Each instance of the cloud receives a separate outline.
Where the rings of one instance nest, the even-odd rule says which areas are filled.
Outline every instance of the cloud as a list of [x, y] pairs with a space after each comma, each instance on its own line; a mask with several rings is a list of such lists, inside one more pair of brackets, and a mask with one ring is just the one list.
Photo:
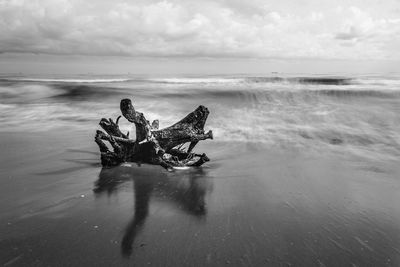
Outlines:
[[400, 45], [400, 18], [380, 17], [374, 18], [372, 13], [367, 12], [357, 7], [352, 7], [345, 9], [339, 9], [337, 14], [344, 18], [339, 31], [335, 34], [335, 39], [339, 41], [342, 46], [347, 48], [344, 50], [357, 53], [360, 57], [392, 59], [400, 59], [400, 53], [393, 47]]
[[336, 34], [336, 38], [342, 40], [359, 40], [378, 35], [382, 33], [389, 26], [386, 19], [375, 20], [367, 13], [363, 11], [356, 7], [350, 7], [349, 9], [344, 11], [339, 11], [340, 15], [347, 17], [342, 24], [342, 31]]
[[98, 0], [94, 1], [60, 0], [0, 0], [0, 52], [82, 55], [172, 57], [251, 57], [284, 58], [384, 58], [393, 57], [395, 44], [399, 43], [400, 21], [386, 10], [382, 10], [375, 18], [368, 12], [356, 7], [335, 8], [316, 5], [295, 4], [291, 1], [281, 1], [284, 4], [266, 5], [265, 1], [253, 0], [244, 2], [239, 0], [197, 1], [188, 0], [150, 1]]

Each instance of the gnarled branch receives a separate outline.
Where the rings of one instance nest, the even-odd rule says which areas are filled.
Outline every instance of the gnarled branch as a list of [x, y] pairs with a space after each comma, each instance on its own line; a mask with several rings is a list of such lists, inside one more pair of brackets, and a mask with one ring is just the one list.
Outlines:
[[[159, 129], [159, 120], [154, 120], [151, 125], [143, 114], [135, 110], [130, 99], [123, 99], [120, 104], [120, 108], [123, 116], [130, 122], [135, 123], [136, 133], [136, 140], [129, 139], [129, 133], [125, 134], [120, 131], [118, 123], [121, 116], [118, 117], [115, 122], [111, 119], [101, 119], [100, 126], [106, 133], [99, 130], [96, 132], [95, 141], [98, 145], [101, 153], [102, 166], [115, 166], [123, 162], [142, 162], [161, 165], [168, 170], [174, 167], [193, 166], [199, 166], [210, 160], [205, 154], [196, 154], [191, 152], [199, 141], [207, 139], [213, 139], [212, 131], [204, 132], [204, 126], [209, 114], [208, 108], [200, 106], [180, 121], [169, 127], [163, 129]], [[184, 143], [190, 143], [187, 151], [183, 151], [181, 148]], [[111, 145], [113, 151], [103, 142], [106, 141]]]

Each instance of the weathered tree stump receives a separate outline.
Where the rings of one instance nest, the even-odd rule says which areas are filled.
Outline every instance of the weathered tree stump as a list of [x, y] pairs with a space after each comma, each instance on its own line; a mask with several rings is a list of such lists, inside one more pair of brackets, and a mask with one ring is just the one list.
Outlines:
[[[160, 130], [158, 120], [153, 121], [151, 125], [142, 113], [135, 111], [130, 99], [123, 99], [120, 104], [120, 108], [123, 116], [130, 122], [135, 124], [136, 130], [136, 140], [129, 139], [129, 133], [125, 134], [120, 131], [118, 123], [121, 116], [118, 117], [115, 122], [111, 119], [102, 118], [99, 124], [104, 131], [97, 130], [95, 140], [99, 147], [101, 154], [101, 164], [106, 167], [116, 166], [124, 162], [131, 162], [157, 164], [169, 170], [174, 167], [195, 166], [199, 166], [210, 160], [205, 154], [200, 154], [192, 153], [193, 149], [200, 140], [213, 139], [212, 131], [204, 132], [204, 126], [209, 114], [208, 108], [200, 106], [180, 121], [169, 127]], [[188, 148], [185, 152], [182, 148], [185, 143], [190, 143]], [[107, 141], [111, 146], [113, 151], [111, 151], [104, 141]]]

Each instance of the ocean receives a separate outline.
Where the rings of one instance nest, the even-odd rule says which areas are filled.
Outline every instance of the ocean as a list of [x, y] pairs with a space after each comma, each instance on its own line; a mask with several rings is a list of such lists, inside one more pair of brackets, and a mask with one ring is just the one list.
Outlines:
[[[94, 131], [99, 120], [103, 117], [116, 118], [119, 114], [119, 101], [123, 98], [131, 98], [136, 109], [144, 113], [148, 120], [160, 119], [160, 128], [166, 127], [181, 119], [199, 105], [206, 105], [211, 113], [205, 127], [212, 130], [217, 141], [261, 143], [268, 146], [298, 149], [319, 153], [334, 153], [377, 160], [397, 160], [400, 155], [400, 76], [392, 75], [324, 76], [312, 75], [304, 76], [289, 75], [257, 77], [237, 76], [181, 77], [163, 77], [95, 76], [85, 75], [73, 77], [40, 77], [4, 76], [0, 76], [0, 131], [13, 132], [51, 131], [58, 127], [83, 128], [90, 128]], [[134, 132], [131, 125], [125, 121], [121, 121], [123, 130]]]

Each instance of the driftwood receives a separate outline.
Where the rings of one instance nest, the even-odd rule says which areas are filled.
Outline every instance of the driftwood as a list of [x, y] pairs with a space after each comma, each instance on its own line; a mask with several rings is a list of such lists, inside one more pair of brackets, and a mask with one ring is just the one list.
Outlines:
[[[123, 99], [120, 104], [121, 114], [130, 122], [135, 124], [136, 130], [136, 140], [129, 139], [129, 133], [125, 134], [120, 131], [118, 123], [121, 116], [118, 117], [115, 122], [111, 119], [102, 118], [99, 124], [104, 131], [97, 130], [95, 140], [99, 147], [101, 154], [101, 164], [106, 167], [116, 166], [124, 162], [131, 162], [157, 164], [169, 170], [174, 167], [195, 166], [199, 166], [210, 160], [205, 154], [200, 154], [192, 153], [193, 149], [200, 140], [213, 139], [212, 131], [204, 132], [204, 126], [209, 113], [208, 109], [204, 106], [200, 106], [180, 121], [167, 128], [159, 129], [159, 121], [156, 120], [151, 123], [144, 117], [143, 113], [135, 111], [130, 99]], [[189, 147], [186, 151], [182, 148], [185, 143], [189, 143]], [[111, 151], [104, 141], [107, 141], [111, 146], [113, 151]]]

